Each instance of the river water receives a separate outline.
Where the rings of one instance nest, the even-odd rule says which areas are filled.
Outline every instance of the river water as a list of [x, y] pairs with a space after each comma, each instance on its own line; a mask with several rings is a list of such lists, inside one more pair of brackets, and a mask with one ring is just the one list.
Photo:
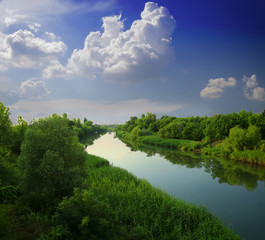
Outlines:
[[176, 198], [181, 199], [187, 202], [205, 206], [214, 216], [218, 217], [243, 238], [247, 240], [265, 240], [265, 168], [257, 167], [235, 162], [226, 159], [205, 157], [196, 154], [176, 152], [162, 149], [156, 149], [126, 144], [116, 138], [114, 133], [109, 133], [94, 141], [93, 145], [87, 147], [87, 152], [107, 159], [113, 165], [127, 170], [136, 176], [147, 180], [154, 186], [164, 190]]

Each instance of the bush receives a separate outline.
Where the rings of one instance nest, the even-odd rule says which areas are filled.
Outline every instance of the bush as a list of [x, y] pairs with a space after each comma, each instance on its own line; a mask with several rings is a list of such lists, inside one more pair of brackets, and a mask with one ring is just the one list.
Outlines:
[[[112, 214], [109, 206], [104, 202], [98, 199], [96, 195], [92, 191], [86, 190], [75, 189], [74, 195], [69, 198], [65, 198], [59, 205], [57, 209], [56, 216], [56, 221], [65, 226], [67, 230], [73, 234], [73, 239], [85, 239], [89, 236], [89, 239], [111, 239], [111, 235], [113, 226], [113, 219], [111, 219]], [[63, 230], [65, 231], [65, 227]]]
[[247, 149], [252, 150], [257, 147], [260, 143], [261, 141], [261, 137], [260, 130], [258, 127], [251, 125], [250, 125], [247, 130], [242, 129], [237, 126], [231, 129], [230, 131], [228, 140], [227, 140], [234, 151], [242, 151]]

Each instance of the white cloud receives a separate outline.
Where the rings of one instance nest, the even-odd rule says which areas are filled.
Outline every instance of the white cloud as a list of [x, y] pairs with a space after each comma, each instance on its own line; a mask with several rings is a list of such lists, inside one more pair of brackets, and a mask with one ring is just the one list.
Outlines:
[[120, 119], [127, 120], [131, 116], [136, 115], [140, 115], [147, 112], [162, 113], [168, 113], [179, 109], [183, 107], [183, 105], [177, 104], [166, 104], [157, 102], [153, 102], [145, 99], [141, 99], [108, 103], [110, 102], [98, 102], [85, 100], [75, 99], [57, 99], [59, 100], [42, 101], [38, 101], [22, 100], [18, 102], [11, 106], [11, 110], [14, 120], [19, 114], [28, 121], [32, 120], [33, 118], [46, 116], [55, 113], [61, 114], [66, 112], [70, 117], [72, 116], [81, 118], [86, 117], [98, 123], [112, 123]]
[[219, 98], [222, 94], [224, 91], [223, 89], [215, 86], [211, 86], [213, 87], [206, 87], [200, 92], [200, 96], [204, 98]]
[[39, 81], [35, 78], [32, 78], [27, 80], [21, 84], [18, 92], [22, 98], [35, 99], [41, 99], [50, 95], [50, 91], [46, 88], [45, 83], [44, 81]]
[[37, 23], [32, 23], [34, 24], [30, 24], [27, 26], [31, 29], [29, 30], [36, 32], [34, 33], [38, 32], [41, 26], [41, 24]]
[[25, 68], [40, 67], [47, 64], [51, 64], [53, 62], [61, 55], [66, 51], [66, 45], [61, 41], [47, 41], [43, 39], [37, 37], [31, 32], [27, 30], [19, 30], [11, 34], [7, 35], [0, 33], [0, 64], [1, 62], [7, 71], [7, 66], [11, 65], [18, 68]]
[[2, 0], [0, 3], [0, 29], [19, 23], [28, 25], [28, 23], [36, 22], [40, 22], [47, 21], [47, 19], [51, 19], [52, 16], [56, 17], [59, 15], [65, 14], [70, 12], [74, 12], [78, 13], [82, 12], [103, 11], [110, 8], [115, 5], [116, 0], [100, 1], [96, 1], [96, 3], [91, 3], [90, 1], [86, 1], [82, 3], [76, 3], [75, 1], [67, 0], [62, 1], [60, 0], [40, 0], [42, 1], [30, 0], [25, 1], [17, 0]]
[[54, 41], [58, 38], [57, 37], [54, 33], [49, 32], [45, 32], [46, 37], [50, 40], [53, 41]]
[[252, 100], [265, 101], [265, 88], [259, 87], [256, 79], [256, 75], [254, 74], [250, 77], [243, 76], [243, 82], [245, 82], [244, 93], [244, 94], [248, 99]]
[[200, 92], [200, 96], [204, 98], [219, 98], [222, 94], [224, 92], [223, 88], [229, 87], [236, 86], [236, 79], [232, 77], [231, 77], [226, 80], [223, 78], [210, 79], [208, 83], [204, 89]]
[[0, 77], [0, 92], [3, 97], [7, 100], [14, 102], [14, 101], [18, 101], [19, 99], [38, 100], [42, 99], [50, 95], [50, 91], [46, 88], [45, 82], [41, 80], [37, 80], [36, 78], [32, 78], [25, 81], [20, 84], [20, 86], [16, 86], [12, 81], [6, 78]]
[[54, 64], [54, 65], [47, 67], [43, 72], [43, 79], [60, 78], [62, 78], [66, 80], [69, 79], [71, 79], [72, 75], [73, 75], [71, 70], [63, 66], [57, 61]]
[[[9, 10], [10, 9], [6, 9], [4, 10], [6, 11], [2, 12], [2, 18], [4, 18], [4, 19], [3, 23], [4, 22], [6, 27], [8, 27], [19, 22], [20, 21], [26, 18], [25, 16], [21, 14], [17, 14], [18, 10], [19, 9], [15, 9]], [[0, 3], [1, 5], [1, 1]]]
[[[132, 81], [151, 80], [160, 79], [160, 72], [162, 68], [174, 58], [174, 52], [171, 46], [171, 35], [175, 27], [175, 21], [166, 8], [160, 7], [156, 4], [152, 2], [147, 2], [145, 6], [144, 10], [141, 14], [141, 19], [133, 22], [131, 26], [127, 31], [123, 31], [124, 25], [121, 19], [121, 15], [117, 16], [103, 17], [103, 32], [92, 32], [86, 37], [83, 49], [75, 49], [72, 54], [65, 69], [61, 68], [62, 72], [67, 69], [76, 74], [80, 75], [89, 79], [102, 78], [107, 81], [125, 83]], [[46, 76], [53, 77], [52, 74], [46, 74]], [[52, 66], [47, 71], [52, 72]], [[56, 72], [57, 76], [64, 74]], [[58, 66], [54, 68], [58, 69]]]

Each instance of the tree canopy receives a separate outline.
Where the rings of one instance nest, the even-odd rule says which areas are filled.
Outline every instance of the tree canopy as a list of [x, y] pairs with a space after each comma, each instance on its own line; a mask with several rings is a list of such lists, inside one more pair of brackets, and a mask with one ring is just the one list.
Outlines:
[[73, 188], [80, 185], [82, 181], [80, 176], [84, 175], [85, 154], [83, 145], [79, 144], [77, 138], [76, 133], [69, 127], [67, 119], [56, 115], [38, 120], [28, 127], [25, 133], [25, 138], [23, 142], [19, 159], [19, 169], [21, 173], [21, 190], [31, 207], [36, 208], [46, 205], [53, 204], [54, 201], [70, 194], [73, 190]]

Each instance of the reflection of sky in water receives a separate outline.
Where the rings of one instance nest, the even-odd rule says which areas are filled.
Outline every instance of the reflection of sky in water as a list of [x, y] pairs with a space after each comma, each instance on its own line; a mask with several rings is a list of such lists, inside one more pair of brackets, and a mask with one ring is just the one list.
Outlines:
[[204, 167], [200, 168], [189, 168], [177, 164], [173, 164], [157, 154], [147, 158], [146, 153], [138, 151], [132, 151], [123, 143], [119, 139], [114, 138], [114, 134], [106, 134], [99, 139], [94, 141], [94, 145], [87, 147], [87, 152], [107, 159], [113, 165], [126, 169], [138, 177], [144, 178], [154, 186], [161, 188], [170, 194], [186, 201], [200, 205], [206, 206], [214, 215], [219, 217], [223, 220], [242, 236], [248, 240], [261, 239], [265, 234], [265, 230], [263, 224], [265, 221], [265, 210], [264, 206], [265, 196], [265, 192], [264, 183], [258, 182], [257, 188], [253, 191], [249, 191], [243, 186], [232, 186], [226, 183], [218, 184], [218, 178], [213, 179], [209, 173], [205, 172]]

